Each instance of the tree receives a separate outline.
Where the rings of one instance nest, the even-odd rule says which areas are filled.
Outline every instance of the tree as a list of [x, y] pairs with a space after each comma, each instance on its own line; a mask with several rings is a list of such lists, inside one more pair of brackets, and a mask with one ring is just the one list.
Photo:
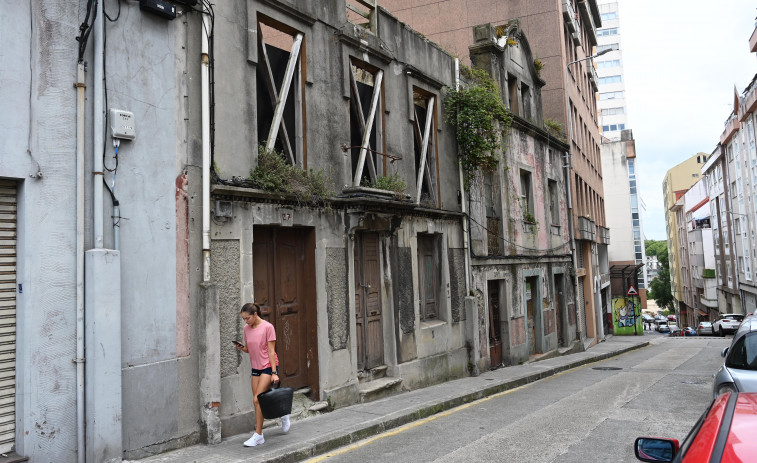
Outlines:
[[661, 240], [645, 240], [645, 250], [647, 256], [659, 256], [663, 249], [667, 255], [667, 241]]
[[[649, 296], [654, 300], [661, 309], [665, 309], [674, 310], [675, 307], [670, 285], [670, 273], [667, 246], [664, 249], [657, 251], [657, 256], [660, 266], [657, 276], [651, 283]], [[659, 243], [665, 243], [664, 241]]]

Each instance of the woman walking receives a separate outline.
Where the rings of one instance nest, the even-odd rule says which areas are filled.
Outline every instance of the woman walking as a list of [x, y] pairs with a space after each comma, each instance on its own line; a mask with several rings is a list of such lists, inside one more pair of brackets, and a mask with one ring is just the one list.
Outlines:
[[[245, 323], [244, 330], [245, 346], [236, 345], [237, 349], [249, 354], [252, 371], [251, 383], [255, 413], [255, 431], [251, 438], [244, 442], [244, 445], [250, 447], [260, 445], [265, 442], [262, 429], [264, 418], [258, 400], [258, 395], [268, 390], [272, 383], [279, 382], [278, 369], [278, 358], [275, 352], [276, 334], [272, 324], [262, 319], [260, 306], [254, 303], [247, 303], [242, 306], [240, 314]], [[287, 415], [281, 418], [282, 430], [285, 434], [290, 429], [290, 417]]]

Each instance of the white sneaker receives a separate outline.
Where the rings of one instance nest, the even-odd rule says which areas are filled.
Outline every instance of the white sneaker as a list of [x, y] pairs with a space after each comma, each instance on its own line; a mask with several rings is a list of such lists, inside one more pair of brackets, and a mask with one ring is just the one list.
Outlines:
[[290, 430], [291, 423], [290, 422], [290, 415], [286, 415], [282, 417], [281, 416], [282, 430], [285, 434], [286, 433]]
[[263, 435], [254, 432], [251, 438], [244, 442], [244, 446], [249, 447], [253, 447], [258, 445], [262, 445], [265, 441]]

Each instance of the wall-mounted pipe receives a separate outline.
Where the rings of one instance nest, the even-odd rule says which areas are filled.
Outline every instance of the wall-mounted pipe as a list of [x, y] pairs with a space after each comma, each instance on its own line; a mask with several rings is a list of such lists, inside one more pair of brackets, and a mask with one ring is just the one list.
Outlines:
[[201, 107], [202, 165], [202, 215], [203, 279], [204, 283], [210, 281], [210, 162], [210, 112], [209, 79], [209, 45], [208, 36], [211, 32], [208, 20], [208, 10], [203, 10], [203, 18], [201, 60]]
[[85, 454], [85, 392], [84, 343], [85, 324], [84, 315], [84, 234], [85, 222], [84, 218], [85, 188], [85, 165], [84, 161], [85, 153], [85, 66], [83, 62], [79, 62], [77, 66], [77, 80], [75, 84], [77, 95], [76, 135], [76, 209], [77, 213], [76, 222], [76, 360], [76, 396], [77, 418], [77, 446], [78, 462], [83, 463]]
[[[464, 184], [464, 179], [462, 166], [462, 162], [458, 159], [459, 186], [461, 207], [461, 211], [463, 215], [462, 221], [463, 229], [463, 242], [465, 266], [465, 295], [466, 297], [470, 295], [471, 282], [471, 275], [469, 245], [469, 228], [468, 217], [466, 211], [466, 202]], [[455, 58], [454, 62], [455, 82], [455, 86], [456, 90], [459, 90], [460, 82], [460, 76], [459, 59]]]

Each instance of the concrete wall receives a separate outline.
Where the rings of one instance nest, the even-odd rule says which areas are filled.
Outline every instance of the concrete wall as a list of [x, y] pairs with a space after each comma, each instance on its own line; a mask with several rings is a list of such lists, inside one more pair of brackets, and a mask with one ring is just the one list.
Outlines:
[[605, 199], [612, 207], [606, 208], [607, 220], [607, 226], [612, 230], [611, 243], [608, 247], [610, 261], [635, 261], [632, 215], [631, 211], [628, 169], [628, 163], [625, 154], [625, 141], [610, 142], [601, 144], [601, 150]]

